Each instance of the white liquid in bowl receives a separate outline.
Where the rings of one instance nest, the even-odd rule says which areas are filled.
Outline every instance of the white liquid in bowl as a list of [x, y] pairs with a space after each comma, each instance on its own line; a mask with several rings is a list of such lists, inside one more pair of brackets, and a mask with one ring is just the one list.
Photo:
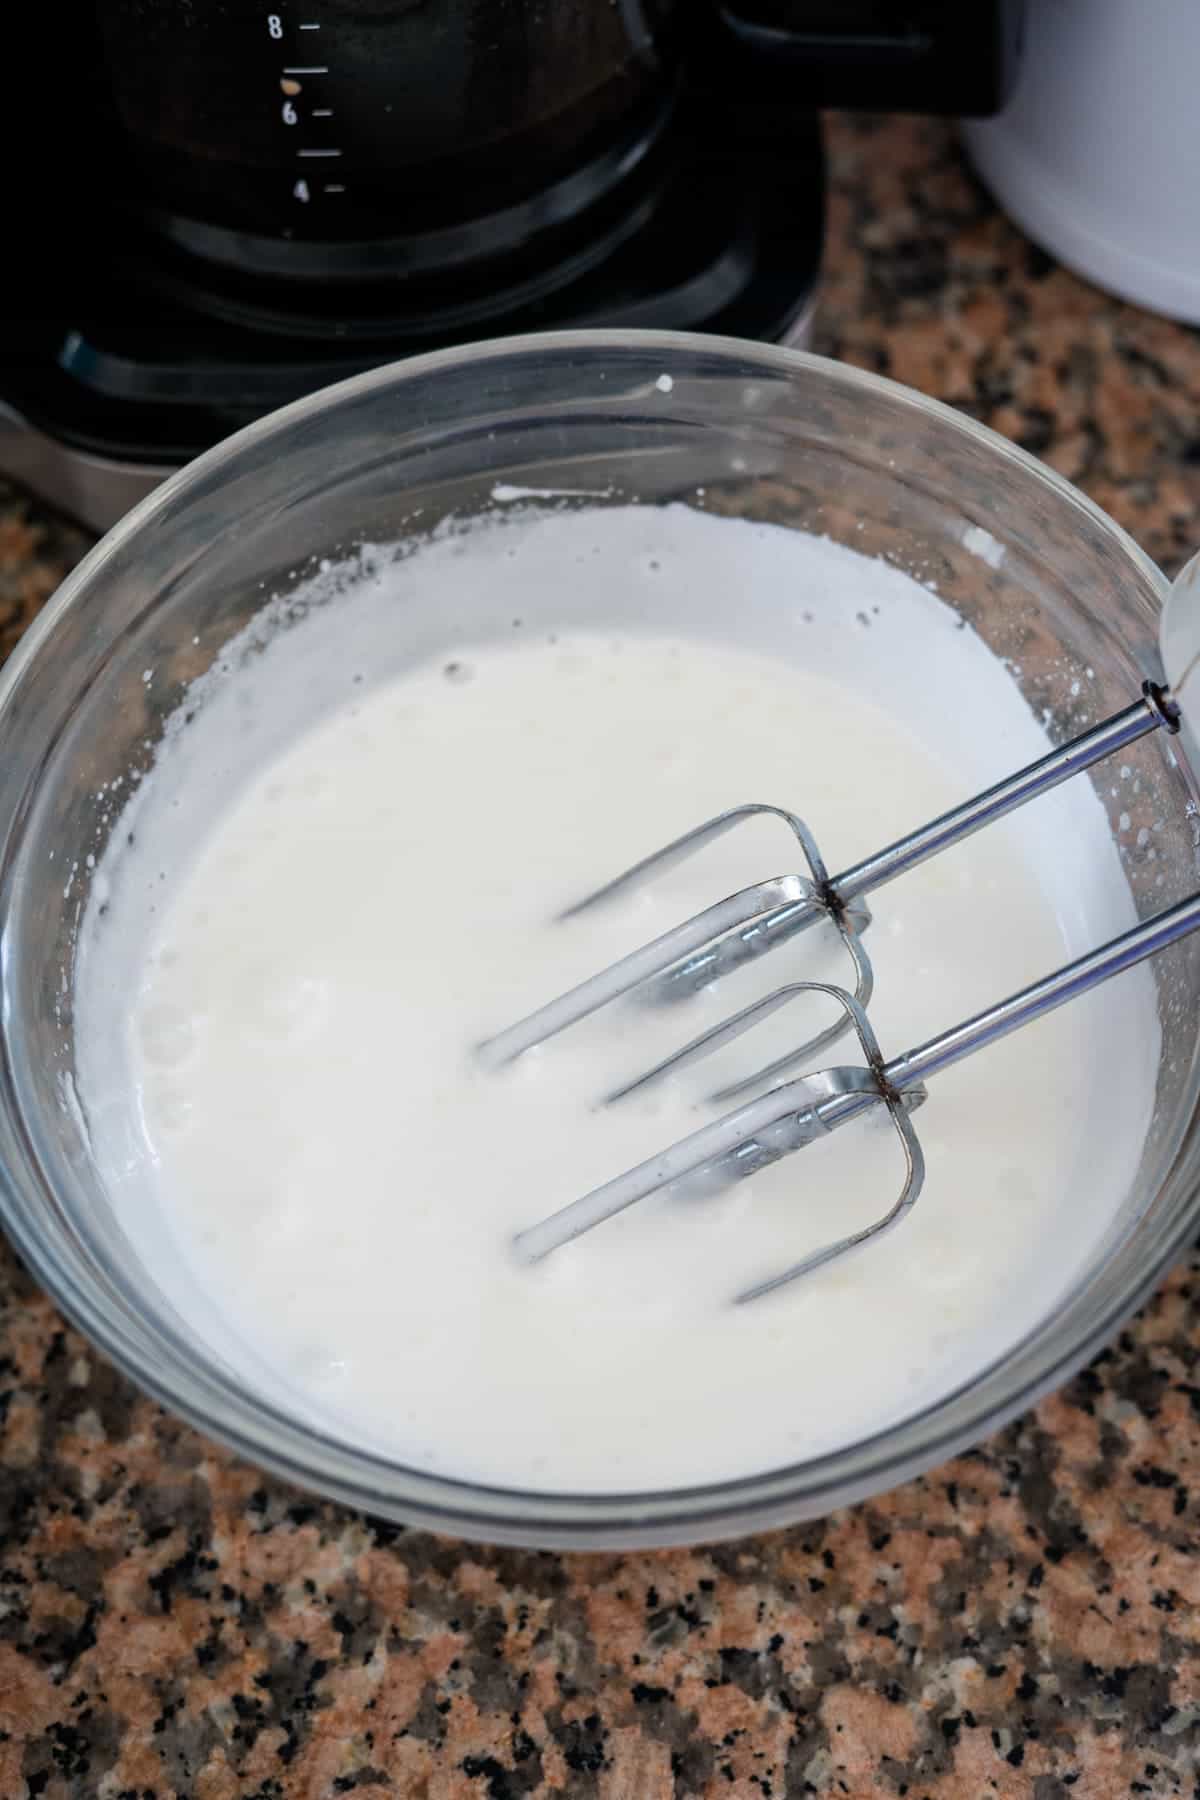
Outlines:
[[[170, 734], [100, 869], [80, 948], [76, 1006], [79, 1088], [108, 1188], [154, 1279], [210, 1346], [281, 1406], [409, 1465], [504, 1486], [603, 1492], [695, 1485], [796, 1462], [860, 1439], [960, 1387], [1037, 1326], [1090, 1264], [1130, 1189], [1150, 1115], [1159, 1039], [1151, 975], [1141, 969], [939, 1078], [916, 1120], [929, 1162], [925, 1191], [910, 1220], [882, 1243], [748, 1308], [728, 1304], [738, 1289], [886, 1211], [901, 1180], [899, 1148], [882, 1120], [850, 1128], [713, 1199], [650, 1201], [530, 1269], [510, 1254], [513, 1233], [710, 1118], [700, 1097], [824, 1022], [785, 1015], [665, 1090], [605, 1109], [598, 1097], [732, 1009], [788, 979], [849, 979], [837, 941], [816, 930], [679, 1011], [618, 1007], [496, 1074], [476, 1065], [471, 1046], [517, 1016], [728, 891], [800, 866], [781, 823], [749, 826], [627, 905], [554, 924], [561, 908], [712, 812], [754, 799], [801, 812], [836, 870], [1047, 748], [1009, 673], [947, 607], [900, 572], [802, 534], [670, 508], [534, 516], [440, 541], [401, 561], [368, 557], [345, 588], [228, 674], [205, 678], [189, 725]], [[887, 1055], [896, 1053], [1132, 923], [1134, 913], [1102, 807], [1082, 779], [878, 894], [868, 940], [878, 979], [870, 1013]]]

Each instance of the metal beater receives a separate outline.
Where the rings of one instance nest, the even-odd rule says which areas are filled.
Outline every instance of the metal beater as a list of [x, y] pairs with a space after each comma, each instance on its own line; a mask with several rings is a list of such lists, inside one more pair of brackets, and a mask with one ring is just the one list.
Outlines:
[[[606, 1097], [607, 1104], [707, 1056], [803, 996], [823, 995], [839, 1008], [836, 1024], [712, 1097], [717, 1103], [772, 1081], [767, 1090], [517, 1235], [517, 1254], [535, 1262], [649, 1195], [707, 1172], [732, 1180], [748, 1175], [878, 1107], [885, 1108], [902, 1147], [905, 1177], [895, 1201], [873, 1225], [836, 1240], [735, 1297], [747, 1302], [790, 1283], [890, 1230], [912, 1209], [924, 1183], [924, 1157], [909, 1114], [925, 1100], [928, 1078], [1200, 928], [1200, 893], [1192, 895], [1079, 959], [897, 1057], [886, 1060], [867, 1017], [873, 974], [861, 938], [869, 919], [864, 896], [1027, 802], [1160, 728], [1181, 735], [1193, 770], [1200, 772], [1200, 552], [1173, 583], [1164, 608], [1159, 644], [1168, 685], [1146, 681], [1138, 701], [1023, 770], [835, 877], [830, 877], [810, 831], [796, 815], [772, 806], [749, 805], [721, 814], [644, 859], [569, 910], [569, 916], [624, 896], [754, 815], [776, 816], [791, 829], [809, 872], [761, 881], [701, 912], [504, 1030], [479, 1048], [492, 1067], [506, 1063], [635, 988], [663, 1000], [704, 987], [825, 918], [834, 924], [855, 966], [855, 991], [829, 983], [791, 982], [744, 1008]], [[838, 1067], [774, 1082], [847, 1033], [857, 1036], [864, 1066]]]

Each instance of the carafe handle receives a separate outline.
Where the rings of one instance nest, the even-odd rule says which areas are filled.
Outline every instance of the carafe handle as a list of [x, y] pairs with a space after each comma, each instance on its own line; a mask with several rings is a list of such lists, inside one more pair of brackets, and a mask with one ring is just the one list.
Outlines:
[[713, 53], [722, 58], [727, 81], [732, 52], [743, 76], [766, 81], [774, 99], [812, 107], [835, 107], [869, 111], [933, 113], [985, 117], [1002, 109], [1013, 85], [1021, 44], [1025, 0], [926, 0], [919, 4], [890, 5], [884, 0], [830, 0], [814, 6], [811, 0], [717, 0]]

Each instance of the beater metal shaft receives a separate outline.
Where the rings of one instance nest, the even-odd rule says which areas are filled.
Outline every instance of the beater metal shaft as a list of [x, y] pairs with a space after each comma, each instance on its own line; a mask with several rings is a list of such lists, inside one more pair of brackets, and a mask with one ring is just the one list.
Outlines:
[[[827, 881], [825, 893], [815, 896], [792, 876], [760, 883], [701, 912], [495, 1035], [479, 1048], [481, 1056], [494, 1067], [506, 1063], [643, 984], [654, 982], [656, 995], [684, 995], [709, 984], [854, 902], [1091, 766], [1163, 726], [1177, 730], [1177, 714], [1166, 692], [1147, 681], [1138, 701], [1030, 765]], [[570, 909], [571, 916], [629, 893], [749, 814], [780, 812], [780, 808], [737, 808], [695, 829], [637, 864]]]

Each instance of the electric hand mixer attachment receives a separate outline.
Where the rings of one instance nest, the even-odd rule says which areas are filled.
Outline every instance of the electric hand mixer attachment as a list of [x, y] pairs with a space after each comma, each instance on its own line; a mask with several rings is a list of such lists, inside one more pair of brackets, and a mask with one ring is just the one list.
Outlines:
[[[775, 816], [791, 829], [808, 871], [762, 881], [709, 907], [486, 1041], [479, 1053], [493, 1067], [507, 1063], [634, 989], [663, 1000], [687, 996], [825, 919], [835, 926], [856, 970], [854, 991], [827, 982], [790, 982], [742, 1009], [605, 1098], [609, 1105], [713, 1053], [798, 999], [821, 994], [838, 1008], [835, 1024], [710, 1098], [717, 1104], [769, 1083], [765, 1091], [518, 1234], [514, 1248], [526, 1261], [537, 1261], [654, 1193], [707, 1173], [732, 1180], [744, 1177], [879, 1107], [886, 1110], [902, 1147], [905, 1176], [892, 1206], [867, 1228], [835, 1240], [735, 1297], [740, 1302], [756, 1299], [827, 1264], [894, 1228], [919, 1198], [926, 1167], [910, 1114], [925, 1100], [927, 1079], [1200, 928], [1200, 893], [1193, 894], [1068, 965], [900, 1055], [886, 1059], [866, 1014], [874, 979], [861, 936], [869, 920], [864, 896], [1054, 787], [1159, 729], [1181, 734], [1193, 770], [1200, 771], [1200, 552], [1189, 561], [1168, 594], [1159, 635], [1167, 686], [1146, 681], [1136, 702], [1011, 777], [832, 878], [804, 821], [779, 807], [748, 805], [725, 812], [652, 854], [570, 909], [568, 917], [621, 898], [753, 816]], [[864, 1063], [780, 1079], [849, 1032], [857, 1037]]]

